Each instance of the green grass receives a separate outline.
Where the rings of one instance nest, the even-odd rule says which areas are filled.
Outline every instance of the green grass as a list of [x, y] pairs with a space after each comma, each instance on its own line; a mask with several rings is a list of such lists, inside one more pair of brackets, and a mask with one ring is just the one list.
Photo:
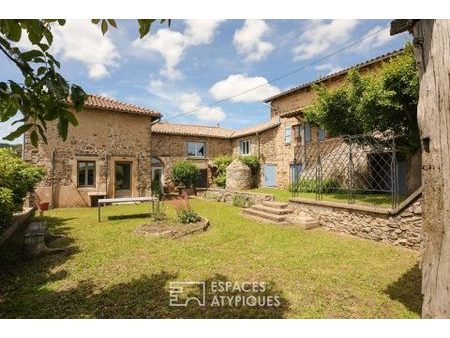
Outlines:
[[[292, 226], [282, 226], [260, 223], [242, 217], [238, 208], [222, 203], [193, 200], [192, 205], [199, 214], [210, 219], [212, 225], [208, 231], [179, 239], [144, 238], [132, 233], [136, 226], [151, 221], [144, 213], [148, 207], [144, 205], [113, 206], [104, 208], [102, 223], [97, 223], [96, 210], [87, 208], [71, 209], [58, 209], [47, 212], [45, 216], [53, 233], [65, 234], [66, 238], [57, 240], [54, 246], [71, 245], [75, 248], [69, 254], [48, 256], [27, 261], [22, 259], [11, 243], [0, 254], [0, 317], [15, 318], [261, 318], [418, 318], [420, 310], [420, 276], [417, 253], [384, 244], [318, 229], [306, 231]], [[271, 287], [266, 293], [280, 297], [282, 306], [275, 308], [190, 306], [186, 307], [170, 307], [168, 286], [170, 281], [218, 281], [239, 282], [253, 281], [269, 283]], [[169, 205], [168, 210], [172, 216], [174, 211]]]
[[[354, 199], [354, 203], [364, 205], [369, 205], [386, 208], [391, 208], [391, 198], [389, 194], [355, 194]], [[273, 194], [276, 200], [281, 201], [287, 201], [293, 197], [291, 192], [286, 189], [274, 188], [257, 188], [248, 191], [257, 192]], [[331, 193], [324, 193], [322, 197], [324, 202], [325, 201], [340, 203], [348, 203], [348, 194], [344, 192], [335, 192]], [[297, 197], [311, 199], [315, 199], [317, 194], [312, 193], [300, 192]], [[399, 199], [403, 200], [404, 196]]]

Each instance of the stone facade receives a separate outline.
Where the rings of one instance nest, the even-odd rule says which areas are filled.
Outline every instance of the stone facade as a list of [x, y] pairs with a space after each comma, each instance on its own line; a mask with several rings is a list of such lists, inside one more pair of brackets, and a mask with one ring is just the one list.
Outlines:
[[[29, 162], [47, 168], [47, 175], [43, 182], [36, 188], [37, 202], [48, 202], [54, 207], [91, 206], [93, 196], [101, 196], [116, 197], [115, 182], [115, 162], [126, 162], [131, 164], [131, 197], [151, 195], [151, 117], [129, 113], [90, 108], [84, 110], [76, 114], [79, 123], [77, 127], [70, 126], [67, 140], [63, 142], [57, 134], [56, 123], [48, 123], [47, 144], [41, 143], [38, 148], [33, 148], [26, 134], [24, 142], [24, 159]], [[77, 173], [78, 161], [95, 161], [95, 181], [93, 186], [85, 187], [79, 187]]]
[[370, 207], [355, 205], [348, 205], [321, 201], [317, 201], [294, 198], [290, 200], [290, 205], [296, 214], [307, 213], [318, 219], [321, 225], [331, 230], [349, 234], [364, 238], [383, 242], [416, 250], [420, 250], [422, 239], [421, 231], [422, 221], [421, 195], [417, 194], [403, 203], [400, 207], [394, 210], [386, 210], [379, 208]]
[[[174, 188], [174, 185], [171, 179], [171, 175], [173, 164], [181, 160], [187, 159], [196, 164], [199, 168], [207, 171], [207, 186], [213, 186], [213, 180], [211, 166], [211, 160], [216, 157], [221, 155], [230, 154], [231, 150], [231, 140], [226, 138], [206, 137], [166, 134], [153, 132], [152, 135], [152, 139], [151, 150], [152, 156], [158, 158], [163, 164], [164, 172], [163, 183], [166, 188], [170, 190]], [[204, 158], [194, 158], [188, 156], [187, 147], [188, 142], [206, 142], [206, 154]]]

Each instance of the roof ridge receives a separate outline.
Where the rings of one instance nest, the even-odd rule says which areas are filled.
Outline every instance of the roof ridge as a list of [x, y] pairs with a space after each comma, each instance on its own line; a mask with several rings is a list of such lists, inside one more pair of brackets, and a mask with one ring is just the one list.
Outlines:
[[[144, 112], [157, 115], [162, 115], [160, 111], [156, 109], [152, 108], [139, 106], [135, 104], [130, 103], [114, 98], [109, 97], [109, 96], [98, 94], [88, 94], [87, 97], [92, 99], [95, 100], [101, 100], [105, 101], [109, 103], [125, 106], [124, 108], [117, 107], [113, 108], [110, 107], [109, 109], [121, 111], [127, 111], [126, 107], [132, 108], [138, 111]], [[86, 101], [85, 100], [85, 103], [88, 107], [90, 104]], [[91, 104], [93, 106], [97, 106], [95, 102]]]
[[200, 127], [213, 128], [222, 129], [230, 131], [234, 131], [234, 129], [225, 128], [219, 125], [214, 126], [198, 124], [188, 123], [179, 123], [163, 122], [159, 122], [159, 124], [167, 124], [172, 125], [187, 126]]
[[296, 91], [310, 86], [316, 83], [324, 81], [340, 75], [345, 73], [355, 68], [359, 68], [366, 65], [370, 65], [370, 64], [383, 59], [394, 56], [401, 53], [405, 51], [405, 47], [400, 48], [382, 54], [362, 62], [357, 63], [331, 74], [325, 76], [319, 77], [315, 79], [287, 89], [280, 93], [272, 96], [264, 100], [263, 102], [269, 102], [274, 99], [284, 96]]

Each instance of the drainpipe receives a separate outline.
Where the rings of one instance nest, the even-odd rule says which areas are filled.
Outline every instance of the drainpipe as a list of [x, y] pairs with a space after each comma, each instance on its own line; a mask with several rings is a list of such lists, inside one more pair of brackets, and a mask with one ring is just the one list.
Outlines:
[[157, 117], [153, 122], [152, 120], [151, 125], [155, 125], [155, 124], [160, 122], [162, 117], [161, 116]]

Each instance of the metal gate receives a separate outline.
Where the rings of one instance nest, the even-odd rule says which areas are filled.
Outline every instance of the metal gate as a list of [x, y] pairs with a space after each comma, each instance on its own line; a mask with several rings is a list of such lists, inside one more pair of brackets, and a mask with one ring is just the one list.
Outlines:
[[399, 202], [399, 189], [396, 138], [392, 132], [347, 136], [320, 140], [304, 145], [295, 147], [295, 158], [292, 166], [302, 169], [291, 177], [290, 188], [294, 197], [302, 193], [314, 193], [317, 200], [321, 200], [324, 193], [341, 192], [340, 196], [344, 196], [350, 204], [355, 203], [355, 194], [382, 194], [390, 197], [393, 209]]

